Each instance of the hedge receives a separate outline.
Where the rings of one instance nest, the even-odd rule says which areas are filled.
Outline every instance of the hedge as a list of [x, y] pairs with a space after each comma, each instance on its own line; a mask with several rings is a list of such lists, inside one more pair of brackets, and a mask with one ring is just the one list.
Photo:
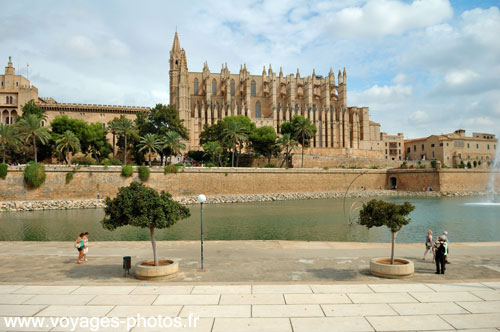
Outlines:
[[138, 173], [139, 177], [142, 181], [146, 181], [149, 179], [150, 175], [150, 171], [149, 167], [145, 166], [139, 166], [138, 169]]
[[7, 175], [8, 171], [8, 165], [5, 163], [0, 163], [0, 178], [5, 179]]
[[46, 177], [45, 171], [45, 167], [44, 165], [33, 162], [29, 162], [24, 171], [24, 179], [25, 181], [28, 185], [29, 186], [33, 188], [37, 188], [41, 186], [45, 181]]
[[122, 167], [121, 174], [126, 177], [128, 177], [132, 176], [133, 172], [133, 167], [129, 165], [125, 165], [123, 166]]

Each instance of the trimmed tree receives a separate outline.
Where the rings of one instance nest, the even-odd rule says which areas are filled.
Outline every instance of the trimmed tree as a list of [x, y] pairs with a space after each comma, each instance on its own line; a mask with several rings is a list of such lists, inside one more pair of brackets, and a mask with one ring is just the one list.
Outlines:
[[155, 229], [169, 228], [178, 221], [189, 217], [190, 213], [189, 209], [183, 205], [174, 201], [169, 193], [163, 191], [159, 194], [153, 189], [136, 182], [132, 182], [128, 187], [121, 187], [116, 198], [106, 198], [105, 203], [105, 217], [101, 222], [104, 228], [111, 230], [127, 225], [144, 228], [149, 228], [150, 232], [155, 266], [159, 265], [155, 236]]
[[403, 226], [411, 222], [411, 218], [407, 217], [416, 207], [409, 202], [405, 202], [402, 204], [398, 204], [374, 199], [366, 203], [364, 203], [359, 215], [360, 219], [359, 224], [368, 227], [366, 228], [386, 226], [391, 230], [392, 237], [391, 256], [390, 262], [394, 265], [394, 254], [395, 240], [397, 233]]

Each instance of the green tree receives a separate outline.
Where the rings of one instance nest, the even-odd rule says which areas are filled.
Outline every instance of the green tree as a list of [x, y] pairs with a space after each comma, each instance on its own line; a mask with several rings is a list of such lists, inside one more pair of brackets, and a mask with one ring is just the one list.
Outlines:
[[200, 145], [204, 146], [203, 145], [208, 142], [215, 141], [219, 142], [223, 148], [230, 148], [232, 143], [224, 138], [224, 130], [227, 124], [223, 121], [219, 121], [216, 123], [211, 125], [205, 124], [201, 133], [200, 134]]
[[156, 134], [149, 133], [142, 137], [141, 138], [139, 144], [139, 151], [142, 151], [146, 149], [148, 150], [149, 160], [149, 166], [151, 166], [151, 156], [152, 152], [157, 153], [157, 152], [161, 147], [161, 143], [162, 143], [157, 134]]
[[223, 134], [224, 140], [227, 140], [231, 142], [232, 157], [231, 160], [231, 166], [234, 167], [234, 159], [237, 147], [240, 143], [246, 141], [248, 138], [248, 131], [246, 127], [240, 122], [234, 121], [228, 121], [224, 129]]
[[301, 167], [303, 167], [304, 152], [304, 148], [309, 146], [311, 138], [315, 136], [317, 129], [314, 124], [312, 124], [310, 120], [303, 117], [299, 115], [294, 115], [290, 124], [286, 122], [282, 124], [280, 129], [282, 134], [289, 133], [296, 140], [301, 144]]
[[155, 266], [158, 266], [158, 259], [157, 248], [155, 238], [155, 229], [162, 229], [172, 227], [177, 221], [190, 217], [190, 212], [188, 208], [174, 201], [171, 195], [163, 191], [159, 194], [153, 189], [136, 182], [132, 182], [128, 187], [120, 187], [117, 197], [111, 200], [108, 196], [105, 201], [105, 217], [101, 222], [104, 228], [112, 230], [122, 226], [129, 225], [144, 228], [149, 228], [150, 232], [152, 246]]
[[277, 151], [276, 146], [276, 140], [277, 136], [275, 131], [273, 127], [269, 126], [263, 126], [258, 128], [257, 128], [250, 134], [249, 139], [251, 146], [256, 153], [263, 155], [267, 157], [269, 164], [271, 158], [274, 153], [275, 155]]
[[186, 145], [182, 142], [182, 136], [178, 133], [174, 131], [168, 131], [163, 138], [162, 142], [164, 151], [168, 151], [166, 156], [167, 158], [172, 155], [176, 155], [180, 154], [182, 150], [186, 149]]
[[81, 151], [80, 143], [79, 139], [74, 133], [69, 130], [67, 130], [64, 134], [60, 135], [58, 139], [56, 139], [56, 150], [61, 153], [65, 155], [65, 159], [68, 165], [70, 164], [70, 159], [69, 154], [71, 150], [74, 153]]
[[17, 127], [12, 125], [8, 125], [4, 123], [0, 123], [0, 144], [2, 148], [2, 162], [5, 163], [6, 157], [6, 148], [9, 147], [13, 148], [17, 148], [21, 145], [21, 140], [19, 132]]
[[30, 100], [23, 106], [21, 118], [25, 118], [32, 114], [37, 115], [40, 119], [45, 120], [46, 120], [46, 116], [45, 112], [42, 108], [37, 105], [36, 105], [34, 100]]
[[35, 114], [30, 114], [25, 117], [20, 119], [17, 124], [23, 138], [27, 143], [31, 138], [33, 146], [33, 151], [35, 163], [37, 162], [37, 152], [36, 143], [38, 139], [42, 144], [46, 144], [50, 138], [49, 130], [41, 125], [42, 119]]
[[[149, 133], [155, 133], [161, 136], [165, 136], [169, 131], [175, 131], [185, 140], [189, 140], [189, 134], [188, 130], [184, 125], [184, 120], [180, 119], [179, 112], [175, 107], [170, 105], [168, 106], [161, 104], [157, 104], [154, 108], [149, 111], [146, 122], [144, 122], [146, 132]], [[145, 129], [139, 128], [140, 131]], [[145, 133], [141, 132], [143, 136]]]
[[130, 135], [134, 135], [138, 132], [137, 131], [132, 121], [128, 119], [124, 116], [122, 115], [117, 120], [117, 132], [124, 140], [124, 159], [123, 164], [126, 165], [127, 163], [127, 152], [128, 144], [127, 140]]
[[359, 222], [360, 224], [369, 228], [374, 227], [387, 226], [391, 231], [392, 238], [391, 255], [391, 264], [394, 264], [394, 253], [395, 239], [397, 232], [404, 226], [411, 222], [411, 218], [407, 217], [416, 207], [409, 202], [405, 202], [401, 204], [392, 203], [381, 200], [372, 199], [368, 203], [364, 203], [359, 215]]
[[223, 148], [221, 144], [219, 142], [215, 141], [211, 141], [204, 144], [203, 145], [204, 155], [209, 157], [211, 162], [215, 164], [216, 163], [219, 167], [222, 166], [222, 162], [221, 157], [223, 152]]
[[115, 159], [116, 143], [116, 136], [118, 132], [118, 118], [115, 118], [109, 122], [108, 123], [108, 130], [111, 132], [112, 136], [112, 155], [113, 159]]
[[291, 158], [291, 154], [296, 147], [298, 146], [298, 142], [288, 133], [285, 133], [277, 140], [276, 145], [281, 152], [284, 153], [284, 158], [280, 166], [281, 168], [285, 162], [287, 163], [287, 167], [291, 167], [291, 163], [290, 162]]

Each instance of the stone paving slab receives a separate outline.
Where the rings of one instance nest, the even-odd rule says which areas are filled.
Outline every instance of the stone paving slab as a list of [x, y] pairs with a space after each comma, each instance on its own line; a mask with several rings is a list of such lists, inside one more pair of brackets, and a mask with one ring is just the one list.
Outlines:
[[252, 317], [272, 317], [276, 318], [281, 317], [324, 317], [324, 314], [319, 305], [302, 305], [293, 304], [289, 305], [252, 305]]
[[500, 300], [500, 290], [496, 291], [471, 291], [472, 294], [484, 300], [490, 301], [499, 300]]
[[421, 315], [444, 314], [463, 314], [470, 313], [462, 307], [452, 302], [448, 303], [413, 303], [389, 304], [398, 314], [403, 315]]
[[327, 304], [348, 303], [352, 303], [348, 296], [345, 294], [284, 294], [285, 299], [287, 304]]
[[214, 324], [214, 318], [200, 318], [197, 322], [196, 328], [192, 326], [190, 328], [186, 323], [186, 327], [181, 327], [177, 328], [173, 327], [165, 328], [154, 328], [136, 327], [131, 330], [131, 332], [179, 332], [184, 331], [188, 332], [192, 331], [201, 332], [212, 332], [212, 328]]
[[444, 302], [465, 301], [480, 301], [480, 298], [468, 292], [429, 292], [427, 293], [422, 292], [418, 293], [409, 293], [420, 302]]
[[183, 317], [187, 317], [193, 314], [195, 317], [206, 318], [227, 317], [236, 318], [251, 318], [251, 305], [207, 305], [203, 306], [185, 305], [178, 316]]
[[20, 288], [24, 286], [21, 285], [0, 285], [0, 294], [7, 294], [11, 293]]
[[17, 294], [0, 294], [0, 304], [21, 304], [33, 297], [33, 295]]
[[135, 290], [137, 286], [81, 286], [72, 292], [72, 294], [85, 294], [102, 295], [107, 294], [112, 295], [129, 294]]
[[142, 295], [146, 295], [151, 294], [149, 295], [170, 294], [191, 294], [192, 290], [193, 290], [193, 286], [183, 286], [179, 285], [173, 286], [138, 286], [129, 294]]
[[392, 309], [388, 304], [382, 303], [380, 304], [322, 304], [321, 306], [326, 316], [335, 317], [363, 316], [377, 316], [379, 315], [384, 316], [397, 315], [397, 312]]
[[370, 316], [366, 318], [374, 328], [377, 331], [416, 331], [449, 330], [455, 329], [438, 315], [429, 315], [407, 316], [399, 315], [401, 316]]
[[152, 305], [158, 296], [159, 295], [125, 295], [122, 294], [118, 295], [97, 295], [87, 304], [92, 305], [140, 305], [147, 306]]
[[482, 301], [483, 302], [458, 302], [456, 303], [470, 312], [473, 313], [499, 313], [500, 316], [500, 301], [490, 301], [486, 302]]
[[282, 294], [222, 294], [220, 300], [220, 304], [285, 304], [284, 298]]
[[312, 284], [311, 288], [314, 293], [368, 293], [373, 291], [368, 285], [364, 284], [355, 284], [333, 285], [316, 285]]
[[257, 331], [262, 332], [292, 332], [292, 329], [289, 318], [216, 318], [212, 331], [213, 332], [225, 332], [229, 331], [246, 332], [253, 332]]
[[69, 294], [78, 288], [80, 286], [52, 286], [48, 285], [50, 286], [25, 286], [15, 290], [12, 294], [29, 294], [33, 295], [48, 294]]
[[0, 305], [0, 316], [32, 316], [36, 314], [46, 307], [45, 305]]
[[255, 294], [270, 294], [274, 293], [303, 294], [308, 294], [312, 293], [311, 287], [308, 285], [254, 285], [252, 291]]
[[193, 290], [192, 290], [191, 294], [252, 294], [252, 287], [249, 285], [219, 285], [216, 286], [210, 285], [206, 286], [194, 286]]
[[160, 315], [163, 317], [174, 317], [178, 316], [182, 308], [182, 305], [172, 306], [127, 306], [123, 305], [114, 307], [107, 315], [109, 317], [134, 317], [140, 315], [143, 317], [157, 317]]
[[28, 327], [8, 327], [6, 326], [6, 322], [3, 320], [6, 318], [13, 318], [11, 317], [0, 316], [0, 331], [3, 332], [9, 331], [10, 332], [18, 331], [23, 332], [46, 332], [53, 328], [49, 327], [32, 327], [34, 326]]
[[406, 293], [355, 293], [351, 294], [348, 294], [353, 303], [407, 303], [418, 302], [415, 298], [410, 295]]
[[485, 328], [500, 328], [500, 315], [496, 313], [490, 313], [488, 314], [480, 314], [458, 315], [442, 315], [441, 317], [454, 327], [454, 328], [459, 329]]
[[423, 284], [408, 284], [369, 284], [368, 286], [374, 291], [378, 293], [389, 293], [394, 292], [398, 293], [403, 292], [429, 292], [434, 290]]
[[113, 309], [113, 306], [88, 306], [76, 305], [72, 306], [64, 305], [49, 305], [35, 316], [54, 317], [102, 317], [104, 316]]
[[325, 317], [323, 318], [291, 318], [292, 327], [294, 332], [341, 332], [345, 331], [360, 332], [364, 332], [375, 331], [366, 320], [365, 318], [361, 317]]
[[199, 295], [181, 295], [178, 294], [174, 295], [159, 295], [156, 299], [153, 305], [203, 305], [201, 304], [209, 305], [218, 304], [221, 296], [219, 294]]
[[71, 295], [57, 295], [45, 294], [43, 295], [37, 295], [33, 296], [29, 295], [31, 298], [23, 303], [26, 304], [36, 304], [57, 305], [61, 305], [65, 304], [70, 305], [84, 305], [89, 303], [96, 295], [77, 295], [79, 296]]
[[434, 290], [434, 291], [443, 292], [455, 292], [472, 291], [491, 290], [491, 288], [481, 283], [455, 283], [449, 284], [443, 283], [441, 284], [426, 284], [426, 286]]

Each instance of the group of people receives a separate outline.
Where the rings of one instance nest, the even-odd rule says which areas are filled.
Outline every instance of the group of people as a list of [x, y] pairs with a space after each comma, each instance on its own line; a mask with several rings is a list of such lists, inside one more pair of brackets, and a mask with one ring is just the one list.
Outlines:
[[86, 262], [87, 262], [88, 244], [89, 231], [84, 233], [81, 233], [77, 238], [75, 243], [75, 247], [78, 251], [79, 255], [78, 257], [77, 264], [83, 264], [82, 259]]
[[424, 260], [429, 252], [431, 252], [433, 256], [433, 260], [436, 264], [436, 274], [445, 274], [446, 266], [448, 262], [449, 244], [448, 236], [448, 232], [444, 231], [442, 235], [437, 238], [436, 241], [433, 241], [433, 234], [432, 230], [428, 230], [426, 238], [425, 243], [426, 248], [424, 253], [423, 260]]

